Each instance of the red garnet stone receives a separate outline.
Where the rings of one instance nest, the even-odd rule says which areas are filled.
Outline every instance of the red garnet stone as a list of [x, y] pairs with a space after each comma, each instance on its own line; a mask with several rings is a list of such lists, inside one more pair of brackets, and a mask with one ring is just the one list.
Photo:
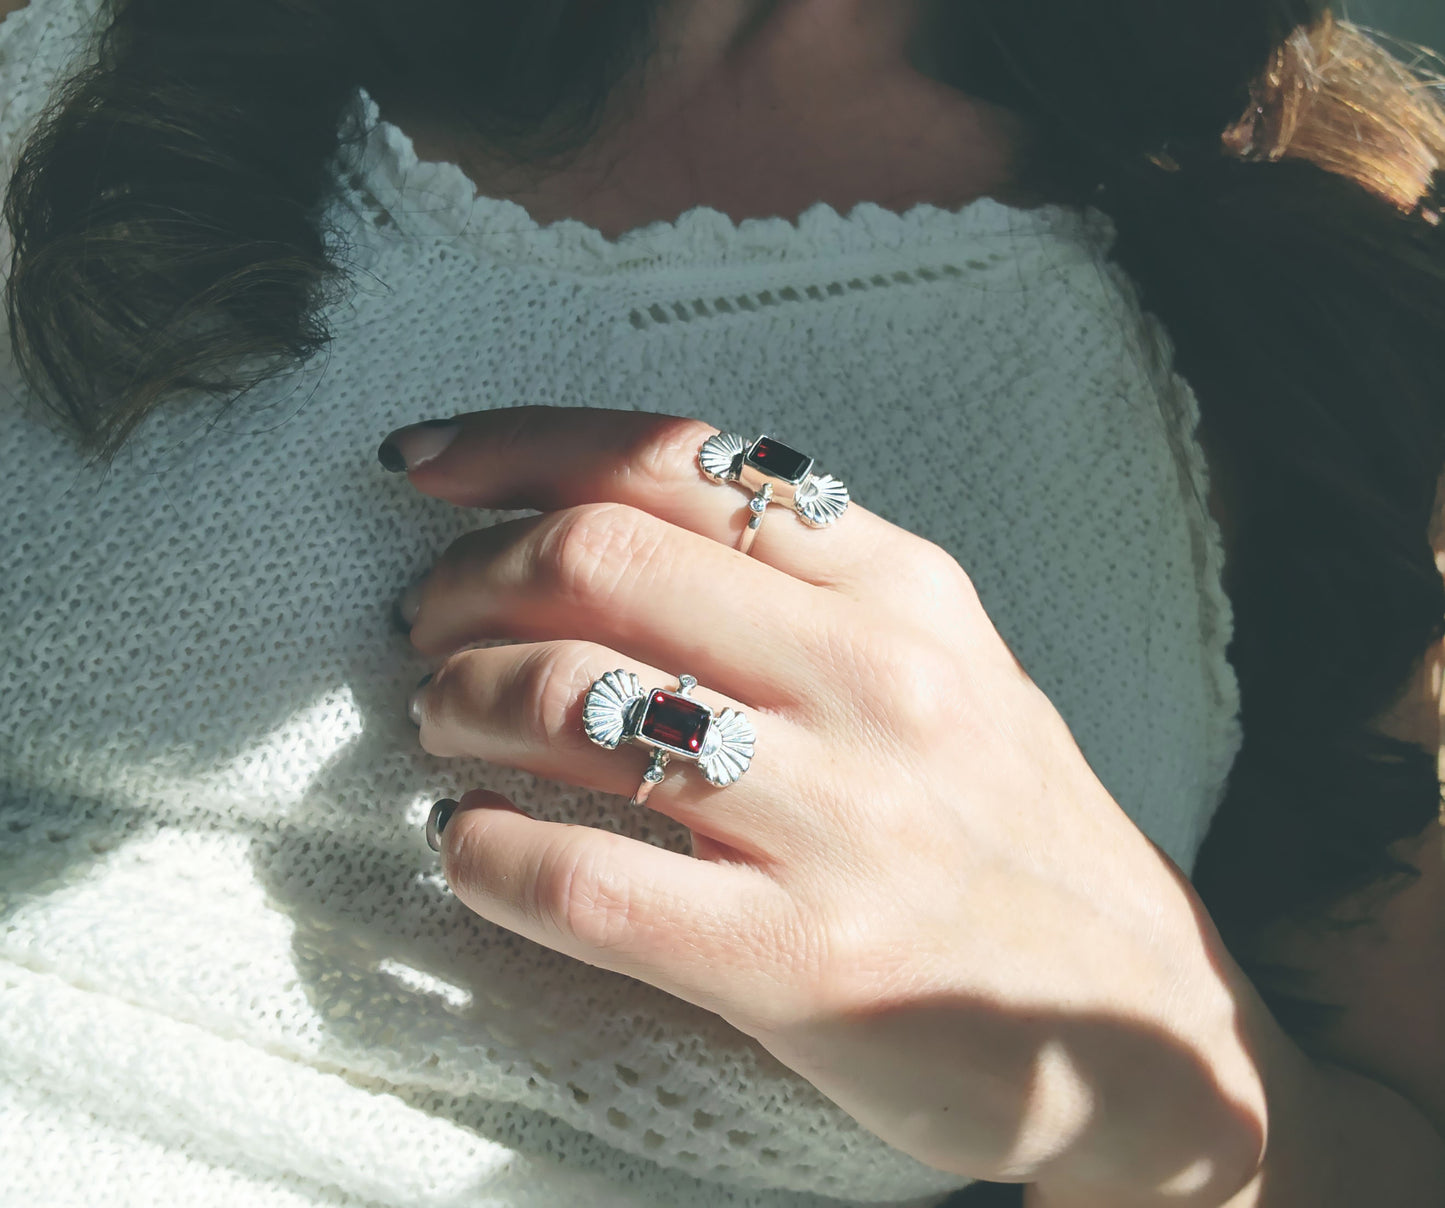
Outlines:
[[697, 755], [700, 751], [710, 723], [710, 713], [705, 707], [688, 698], [659, 690], [651, 693], [639, 731], [640, 736], [661, 746], [680, 752]]
[[791, 484], [801, 483], [813, 466], [813, 459], [771, 437], [763, 436], [758, 439], [747, 453], [745, 458], [748, 463], [770, 475]]

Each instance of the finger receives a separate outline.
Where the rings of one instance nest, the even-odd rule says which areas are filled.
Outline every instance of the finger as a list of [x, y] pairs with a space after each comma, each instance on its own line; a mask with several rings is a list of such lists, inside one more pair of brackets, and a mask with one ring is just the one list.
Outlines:
[[[577, 641], [466, 650], [451, 657], [415, 696], [412, 713], [420, 725], [422, 746], [440, 757], [471, 757], [583, 788], [628, 798], [639, 788], [650, 752], [630, 744], [611, 751], [587, 739], [583, 724], [584, 701], [591, 686], [606, 673], [623, 667], [637, 674], [644, 689], [673, 688], [676, 679], [653, 668], [639, 666], [614, 651]], [[827, 763], [818, 738], [772, 713], [744, 706], [703, 686], [693, 696], [718, 714], [726, 707], [744, 712], [757, 733], [753, 763], [737, 782], [722, 789], [709, 784], [690, 760], [675, 758], [646, 805], [745, 855], [766, 861], [789, 850], [794, 836], [816, 833], [817, 809], [804, 811], [810, 792], [793, 770]]]
[[413, 645], [433, 658], [479, 641], [502, 638], [536, 641], [567, 637], [609, 645], [659, 666], [693, 674], [719, 690], [775, 708], [811, 699], [823, 686], [818, 677], [830, 650], [846, 638], [856, 605], [631, 507], [602, 503], [510, 522], [467, 535], [452, 545], [420, 586], [411, 618]]
[[[410, 479], [420, 491], [462, 506], [553, 511], [603, 501], [627, 504], [727, 546], [735, 547], [750, 515], [747, 506], [750, 493], [733, 484], [716, 485], [704, 477], [698, 465], [699, 448], [718, 430], [700, 421], [645, 413], [582, 408], [526, 407], [479, 412], [456, 417], [457, 430], [444, 449], [410, 471]], [[895, 562], [900, 539], [908, 545], [919, 540], [852, 503], [842, 517], [828, 528], [810, 529], [781, 505], [770, 508], [750, 552], [759, 560], [815, 585], [849, 590], [876, 580], [879, 562]], [[411, 443], [434, 450], [438, 429], [418, 427], [392, 434], [387, 441], [393, 448]]]
[[486, 919], [561, 953], [641, 980], [740, 1024], [738, 1004], [758, 1000], [766, 990], [765, 955], [749, 937], [778, 933], [766, 920], [787, 910], [783, 891], [762, 872], [742, 865], [713, 864], [606, 831], [530, 819], [493, 793], [467, 793], [438, 836], [445, 874], [454, 892], [468, 907]]

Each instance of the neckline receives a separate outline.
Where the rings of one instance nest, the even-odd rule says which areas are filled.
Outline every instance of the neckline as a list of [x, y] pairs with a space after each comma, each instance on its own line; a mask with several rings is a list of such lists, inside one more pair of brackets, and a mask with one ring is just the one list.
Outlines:
[[380, 115], [379, 106], [365, 89], [357, 89], [355, 115], [358, 133], [343, 174], [346, 202], [362, 220], [358, 227], [380, 238], [445, 243], [449, 248], [485, 259], [520, 262], [588, 275], [630, 267], [723, 267], [888, 254], [911, 248], [969, 243], [993, 237], [1059, 237], [1085, 243], [1095, 253], [1106, 250], [1113, 237], [1113, 226], [1103, 214], [1050, 204], [1023, 210], [983, 197], [952, 211], [924, 203], [899, 213], [867, 201], [844, 213], [821, 201], [795, 217], [750, 218], [737, 221], [706, 205], [689, 210], [674, 220], [654, 222], [611, 238], [585, 222], [569, 219], [543, 225], [519, 204], [482, 193], [456, 162], [421, 160], [409, 135]]

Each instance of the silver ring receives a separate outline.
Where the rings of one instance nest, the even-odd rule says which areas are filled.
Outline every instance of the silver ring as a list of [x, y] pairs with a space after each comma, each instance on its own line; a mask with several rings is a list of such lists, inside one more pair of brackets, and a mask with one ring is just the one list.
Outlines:
[[734, 783], [748, 770], [754, 753], [757, 732], [744, 714], [728, 707], [718, 714], [690, 696], [698, 681], [693, 676], [680, 676], [677, 692], [644, 689], [637, 675], [619, 669], [604, 675], [591, 686], [585, 699], [583, 724], [588, 739], [612, 751], [625, 742], [648, 748], [653, 753], [631, 805], [642, 806], [674, 757], [694, 762], [709, 783], [720, 788]]
[[775, 502], [792, 510], [807, 526], [821, 528], [835, 523], [845, 512], [851, 499], [844, 483], [832, 476], [814, 473], [815, 460], [765, 434], [751, 441], [732, 433], [720, 433], [706, 440], [699, 450], [698, 461], [703, 474], [714, 483], [737, 483], [754, 494], [748, 505], [750, 516], [737, 545], [740, 552], [748, 553], [768, 507]]

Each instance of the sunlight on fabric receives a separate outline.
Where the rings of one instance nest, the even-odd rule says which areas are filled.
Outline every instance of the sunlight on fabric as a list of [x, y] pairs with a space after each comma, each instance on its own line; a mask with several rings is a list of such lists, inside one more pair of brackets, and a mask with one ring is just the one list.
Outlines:
[[[375, 1085], [358, 1085], [283, 1045], [274, 1052], [258, 1037], [223, 1036], [162, 1009], [128, 1001], [124, 994], [83, 989], [66, 978], [0, 962], [0, 997], [6, 1008], [6, 1027], [0, 1029], [0, 1122], [12, 1085], [25, 1088], [19, 1122], [31, 1132], [2, 1132], [7, 1192], [0, 1192], [4, 1205], [114, 1204], [116, 1185], [139, 1192], [124, 1203], [220, 1205], [336, 1204], [469, 1206], [543, 1202], [520, 1187], [508, 1190], [505, 1173], [518, 1161], [516, 1153], [428, 1105], [413, 1105]], [[10, 1158], [28, 1153], [60, 1182], [48, 1183]], [[567, 1187], [554, 1203], [593, 1206], [600, 1202]], [[86, 1193], [56, 1199], [54, 1188], [68, 1183]]]
[[415, 796], [405, 810], [404, 816], [408, 824], [418, 829], [424, 826], [437, 797], [435, 793], [426, 793]]
[[273, 814], [293, 808], [302, 800], [318, 775], [364, 733], [363, 717], [350, 686], [342, 685], [290, 716], [281, 725], [239, 755], [207, 772], [198, 782], [219, 799], [247, 813]]
[[473, 995], [470, 991], [395, 960], [388, 958], [380, 961], [377, 966], [379, 972], [395, 979], [409, 990], [438, 997], [454, 1010], [464, 1010], [473, 1003]]
[[439, 869], [435, 872], [418, 874], [414, 883], [428, 889], [450, 895], [452, 889]]

